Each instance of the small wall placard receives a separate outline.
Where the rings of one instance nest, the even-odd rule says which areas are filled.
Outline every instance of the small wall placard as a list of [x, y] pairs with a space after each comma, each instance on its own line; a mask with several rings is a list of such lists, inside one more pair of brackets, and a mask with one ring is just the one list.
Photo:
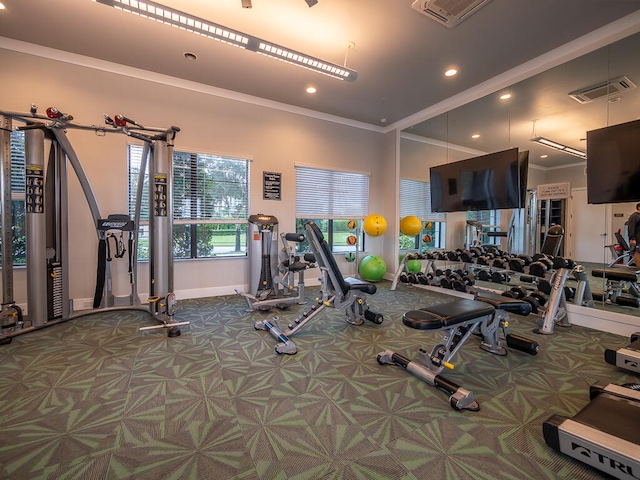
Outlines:
[[561, 182], [563, 183], [544, 184], [538, 185], [537, 190], [537, 198], [540, 200], [561, 199], [570, 197], [571, 191], [570, 186], [570, 182]]
[[281, 200], [282, 174], [278, 172], [263, 172], [263, 199], [268, 200]]

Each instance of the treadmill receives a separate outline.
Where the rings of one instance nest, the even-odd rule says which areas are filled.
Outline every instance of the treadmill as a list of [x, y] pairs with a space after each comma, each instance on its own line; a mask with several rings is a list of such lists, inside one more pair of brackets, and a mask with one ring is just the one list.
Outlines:
[[563, 453], [614, 477], [621, 479], [638, 480], [640, 476], [640, 390], [640, 385], [623, 386], [611, 384], [604, 386], [596, 384], [590, 388], [590, 403], [570, 419], [559, 415], [552, 415], [543, 425], [543, 434], [546, 444], [557, 451]]

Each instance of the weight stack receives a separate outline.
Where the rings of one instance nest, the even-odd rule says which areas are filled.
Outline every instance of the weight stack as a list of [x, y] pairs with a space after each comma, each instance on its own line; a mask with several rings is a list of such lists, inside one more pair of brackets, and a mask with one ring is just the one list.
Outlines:
[[62, 283], [62, 267], [60, 262], [49, 262], [47, 270], [47, 317], [49, 321], [62, 318], [63, 312]]

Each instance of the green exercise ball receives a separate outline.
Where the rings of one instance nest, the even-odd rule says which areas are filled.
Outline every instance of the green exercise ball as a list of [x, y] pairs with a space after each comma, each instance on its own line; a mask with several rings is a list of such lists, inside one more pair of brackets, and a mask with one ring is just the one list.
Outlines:
[[407, 270], [411, 273], [417, 273], [421, 271], [422, 267], [421, 261], [417, 260], [413, 259], [415, 260], [408, 260], [406, 263]]
[[372, 282], [376, 282], [382, 279], [382, 278], [386, 272], [386, 265], [383, 259], [376, 255], [367, 255], [361, 260], [358, 271], [363, 280]]
[[345, 260], [348, 262], [354, 262], [356, 258], [356, 256], [354, 252], [347, 252], [345, 255]]

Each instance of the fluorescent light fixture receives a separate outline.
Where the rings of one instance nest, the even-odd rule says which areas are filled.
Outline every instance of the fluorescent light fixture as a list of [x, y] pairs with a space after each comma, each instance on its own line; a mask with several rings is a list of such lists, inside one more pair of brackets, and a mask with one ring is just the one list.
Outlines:
[[94, 1], [130, 13], [228, 44], [274, 58], [295, 65], [342, 80], [353, 81], [357, 78], [357, 72], [348, 68], [327, 62], [322, 60], [278, 45], [218, 24], [148, 0], [143, 1], [135, 0], [92, 0]]
[[542, 137], [536, 137], [531, 139], [532, 141], [545, 146], [585, 159], [587, 158], [587, 153], [567, 146]]

